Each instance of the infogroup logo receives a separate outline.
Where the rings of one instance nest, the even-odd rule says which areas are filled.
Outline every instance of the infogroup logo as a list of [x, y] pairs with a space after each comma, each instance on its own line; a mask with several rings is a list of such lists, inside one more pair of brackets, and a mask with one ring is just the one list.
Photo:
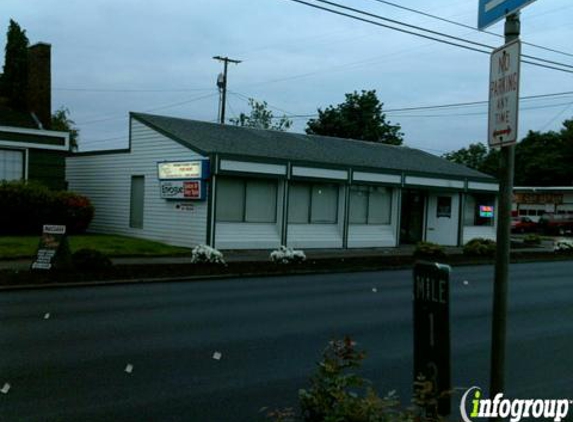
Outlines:
[[[482, 393], [480, 387], [474, 386], [467, 390], [462, 397], [460, 405], [460, 411], [462, 418], [465, 422], [474, 422], [480, 418], [505, 418], [509, 417], [511, 422], [518, 422], [524, 418], [547, 419], [559, 422], [568, 415], [570, 405], [573, 404], [573, 400], [563, 399], [504, 399], [502, 393], [497, 393], [493, 399], [488, 399], [482, 398]], [[468, 399], [470, 399], [470, 410], [469, 415], [467, 408]]]

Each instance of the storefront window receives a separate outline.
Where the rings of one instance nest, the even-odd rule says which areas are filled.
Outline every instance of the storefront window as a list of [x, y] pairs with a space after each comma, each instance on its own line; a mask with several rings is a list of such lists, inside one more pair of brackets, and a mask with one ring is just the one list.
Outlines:
[[468, 194], [466, 197], [464, 215], [464, 226], [494, 226], [495, 206], [495, 195], [479, 194]]
[[350, 196], [349, 223], [355, 224], [385, 225], [390, 224], [391, 214], [391, 206], [392, 200], [391, 189], [382, 187], [355, 185], [351, 187]]
[[217, 184], [217, 202], [216, 217], [218, 222], [259, 223], [276, 223], [277, 191], [277, 180], [255, 179], [221, 178]]
[[308, 224], [333, 224], [337, 223], [338, 215], [339, 186], [335, 184], [292, 183], [289, 188], [289, 212], [288, 219], [289, 223]]

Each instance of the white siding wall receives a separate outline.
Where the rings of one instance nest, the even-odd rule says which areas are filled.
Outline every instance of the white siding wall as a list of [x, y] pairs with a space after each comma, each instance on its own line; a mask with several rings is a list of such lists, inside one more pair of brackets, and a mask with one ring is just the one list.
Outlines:
[[215, 234], [215, 247], [219, 249], [275, 249], [279, 247], [281, 242], [281, 232], [283, 209], [283, 197], [284, 183], [279, 179], [277, 193], [277, 214], [276, 223], [234, 223], [220, 222], [216, 223]]
[[499, 204], [496, 198], [494, 209], [494, 226], [469, 226], [463, 225], [462, 228], [463, 232], [462, 235], [462, 243], [465, 244], [471, 240], [475, 238], [483, 238], [492, 240], [496, 241], [497, 237], [498, 204]]
[[338, 209], [338, 214], [337, 219], [338, 223], [334, 224], [288, 224], [287, 235], [287, 246], [295, 248], [342, 248], [343, 244], [344, 208], [345, 186], [339, 186]]
[[463, 244], [465, 244], [471, 240], [475, 238], [484, 238], [494, 240], [496, 240], [496, 230], [495, 226], [463, 226]]
[[[198, 159], [203, 157], [149, 128], [136, 120], [131, 119], [131, 153], [124, 153], [71, 157], [67, 159], [66, 178], [69, 183], [69, 189], [88, 196], [95, 207], [95, 216], [89, 230], [95, 232], [117, 234], [155, 240], [173, 245], [189, 247], [206, 242], [207, 201], [182, 201], [161, 199], [157, 174], [157, 161], [177, 161]], [[144, 223], [142, 229], [129, 228], [131, 175], [145, 175]], [[175, 209], [178, 203], [193, 204], [193, 211], [182, 211]]]
[[397, 241], [396, 237], [399, 211], [398, 189], [393, 189], [392, 199], [391, 224], [387, 225], [373, 225], [349, 224], [348, 241], [348, 248], [354, 248], [381, 247], [393, 247], [397, 246]]

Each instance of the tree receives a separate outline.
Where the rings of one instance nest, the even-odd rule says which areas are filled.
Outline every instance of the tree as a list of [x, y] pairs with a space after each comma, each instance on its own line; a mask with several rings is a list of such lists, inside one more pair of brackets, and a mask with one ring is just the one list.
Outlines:
[[7, 41], [5, 49], [5, 59], [2, 77], [0, 83], [1, 94], [7, 97], [10, 106], [16, 110], [25, 111], [27, 103], [26, 99], [28, 71], [28, 48], [29, 42], [24, 30], [23, 31], [15, 21], [11, 20], [7, 34]]
[[337, 106], [329, 106], [324, 110], [318, 109], [318, 118], [309, 120], [307, 124], [306, 133], [312, 134], [354, 139], [396, 145], [400, 145], [404, 142], [400, 124], [393, 125], [387, 120], [382, 110], [383, 103], [377, 98], [375, 90], [362, 90], [361, 93], [355, 92], [345, 95], [345, 101]]
[[482, 142], [470, 144], [468, 148], [464, 148], [441, 155], [442, 157], [452, 162], [463, 165], [493, 176], [497, 176], [499, 169], [499, 154], [497, 150], [490, 149]]
[[68, 109], [64, 107], [60, 107], [57, 111], [52, 114], [51, 125], [52, 125], [51, 129], [55, 131], [62, 131], [69, 132], [70, 140], [70, 151], [77, 151], [78, 147], [79, 129], [75, 125], [75, 123], [69, 116], [70, 113]]
[[[275, 118], [272, 111], [268, 110], [268, 105], [265, 101], [261, 102], [257, 101], [253, 98], [249, 98], [248, 102], [251, 109], [250, 114], [241, 113], [238, 118], [231, 118], [230, 122], [237, 126], [248, 127], [262, 129], [267, 129], [279, 131], [287, 131], [292, 125], [292, 121], [284, 115], [280, 118]], [[274, 122], [277, 119], [278, 121]]]
[[[573, 119], [563, 121], [563, 127], [559, 132], [553, 131], [543, 132], [531, 131], [515, 146], [515, 163], [514, 186], [569, 186], [573, 185], [573, 132]], [[442, 157], [450, 161], [465, 165], [498, 178], [499, 172], [499, 151], [487, 148], [483, 143], [476, 143], [464, 148], [444, 154]]]

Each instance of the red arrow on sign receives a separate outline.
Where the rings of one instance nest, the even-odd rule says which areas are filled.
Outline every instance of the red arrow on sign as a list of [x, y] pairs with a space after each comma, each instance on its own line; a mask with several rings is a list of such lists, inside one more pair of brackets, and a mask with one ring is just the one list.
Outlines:
[[493, 136], [496, 137], [502, 135], [510, 135], [512, 131], [510, 127], [508, 125], [507, 129], [495, 131], [493, 132]]

